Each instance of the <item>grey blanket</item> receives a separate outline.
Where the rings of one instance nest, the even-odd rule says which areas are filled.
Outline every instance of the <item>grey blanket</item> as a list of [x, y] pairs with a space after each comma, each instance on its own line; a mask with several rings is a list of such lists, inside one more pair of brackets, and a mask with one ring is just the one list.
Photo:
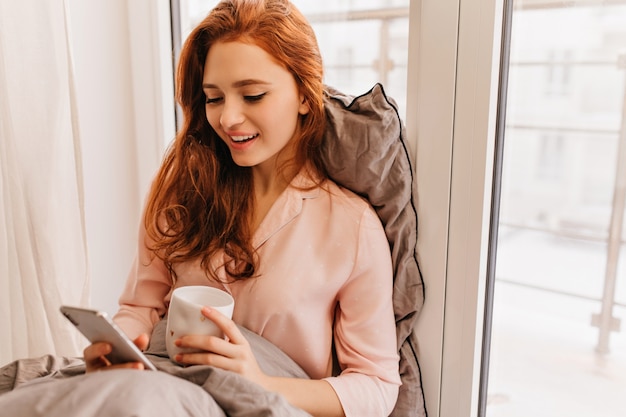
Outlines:
[[[164, 340], [165, 324], [165, 319], [155, 327], [147, 355], [160, 371], [115, 370], [85, 374], [84, 362], [79, 358], [65, 358], [50, 356], [17, 360], [0, 369], [0, 414], [10, 416], [108, 417], [201, 416], [309, 416], [309, 414], [290, 405], [282, 396], [265, 390], [261, 387], [234, 373], [207, 366], [181, 367], [171, 362], [167, 356]], [[265, 339], [242, 328], [262, 369], [268, 374], [276, 376], [307, 378], [307, 374], [285, 354]]]

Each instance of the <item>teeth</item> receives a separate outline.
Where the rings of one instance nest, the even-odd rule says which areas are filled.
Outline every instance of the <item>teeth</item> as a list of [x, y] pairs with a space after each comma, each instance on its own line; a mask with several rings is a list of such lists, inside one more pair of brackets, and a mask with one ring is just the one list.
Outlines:
[[244, 136], [231, 136], [231, 139], [236, 142], [241, 142], [252, 139], [257, 136], [255, 133], [254, 135]]

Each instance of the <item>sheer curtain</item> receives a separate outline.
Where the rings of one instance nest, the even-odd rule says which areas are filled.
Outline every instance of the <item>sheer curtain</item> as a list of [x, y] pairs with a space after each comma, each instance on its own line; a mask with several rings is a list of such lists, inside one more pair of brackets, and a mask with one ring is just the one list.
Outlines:
[[70, 328], [58, 310], [61, 304], [86, 305], [89, 297], [88, 265], [85, 239], [79, 138], [73, 88], [73, 78], [68, 39], [67, 6], [63, 0], [0, 1], [0, 335], [0, 366], [15, 359], [46, 354], [78, 355], [83, 343], [77, 332]]

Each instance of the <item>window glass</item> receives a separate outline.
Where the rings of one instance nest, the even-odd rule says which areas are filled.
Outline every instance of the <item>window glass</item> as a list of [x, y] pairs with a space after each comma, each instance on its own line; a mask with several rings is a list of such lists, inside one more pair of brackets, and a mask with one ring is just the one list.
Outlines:
[[626, 126], [624, 118], [626, 101], [626, 5], [622, 2], [561, 2], [545, 0], [518, 1], [513, 7], [499, 230], [487, 403], [487, 417], [624, 416], [626, 412], [623, 396], [626, 386], [626, 261], [623, 220], [626, 191], [626, 151]]
[[[307, 18], [315, 31], [325, 65], [325, 83], [347, 94], [358, 95], [365, 93], [378, 82], [382, 83], [386, 93], [397, 102], [401, 116], [405, 117], [408, 43], [408, 22], [409, 0], [315, 0], [294, 0], [293, 2]], [[219, 1], [202, 0], [177, 0], [180, 8], [181, 36], [184, 40], [191, 30]]]

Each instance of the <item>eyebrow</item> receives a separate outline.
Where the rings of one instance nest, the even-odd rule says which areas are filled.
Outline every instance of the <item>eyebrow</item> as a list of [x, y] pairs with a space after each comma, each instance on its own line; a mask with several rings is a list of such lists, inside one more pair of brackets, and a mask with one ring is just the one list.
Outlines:
[[[243, 80], [237, 81], [232, 84], [232, 87], [237, 88], [243, 87], [251, 85], [267, 85], [271, 84], [269, 82], [253, 79], [247, 79]], [[203, 83], [202, 86], [205, 89], [219, 89], [217, 85], [208, 83]]]

